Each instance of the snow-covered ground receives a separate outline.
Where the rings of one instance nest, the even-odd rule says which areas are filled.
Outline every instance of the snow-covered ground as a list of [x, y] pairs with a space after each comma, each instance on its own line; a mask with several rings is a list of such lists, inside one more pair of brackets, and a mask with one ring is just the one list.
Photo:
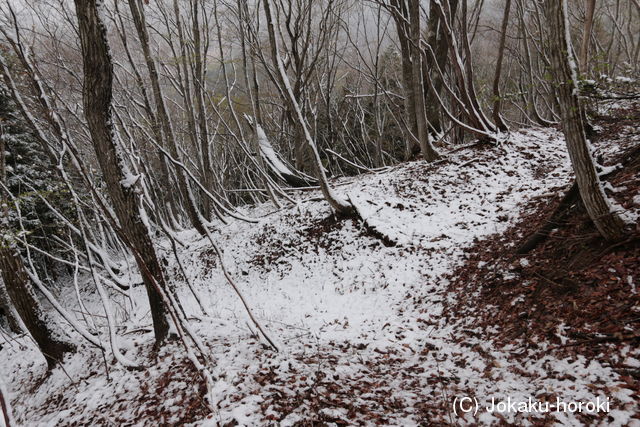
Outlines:
[[[45, 363], [27, 339], [4, 340], [0, 352], [0, 376], [13, 396], [14, 417], [24, 425], [120, 424], [129, 423], [153, 425], [189, 421], [215, 426], [233, 421], [243, 425], [275, 424], [288, 425], [306, 421], [345, 424], [493, 423], [501, 420], [526, 425], [539, 417], [575, 425], [583, 424], [573, 415], [558, 410], [547, 413], [490, 412], [482, 409], [494, 399], [541, 400], [553, 395], [565, 402], [585, 402], [610, 399], [609, 425], [624, 425], [638, 408], [629, 390], [619, 386], [618, 374], [598, 362], [580, 358], [558, 360], [550, 353], [542, 358], [520, 354], [519, 348], [495, 349], [485, 331], [468, 327], [468, 318], [455, 323], [441, 318], [444, 303], [457, 297], [447, 292], [446, 275], [461, 263], [466, 248], [482, 238], [505, 230], [517, 220], [526, 201], [559, 189], [569, 183], [569, 165], [563, 141], [555, 130], [531, 130], [512, 134], [508, 143], [491, 149], [461, 149], [432, 165], [417, 161], [382, 172], [332, 182], [338, 193], [350, 198], [370, 226], [369, 231], [358, 221], [332, 219], [328, 206], [316, 192], [306, 192], [297, 197], [298, 203], [279, 210], [268, 204], [245, 210], [244, 215], [260, 219], [257, 224], [238, 221], [216, 226], [214, 236], [224, 252], [224, 261], [261, 322], [281, 347], [277, 354], [256, 339], [239, 299], [226, 282], [208, 240], [191, 231], [180, 232], [180, 259], [207, 312], [203, 314], [182, 280], [176, 282], [193, 327], [210, 350], [214, 363], [213, 414], [183, 418], [189, 404], [197, 406], [202, 391], [196, 374], [179, 355], [181, 348], [175, 343], [162, 350], [157, 361], [148, 359], [153, 340], [143, 286], [129, 291], [130, 301], [122, 295], [114, 295], [122, 347], [128, 357], [149, 366], [146, 371], [129, 371], [113, 363], [113, 357], [107, 354], [108, 378], [102, 353], [86, 348], [67, 359], [65, 365], [44, 378]], [[100, 326], [103, 310], [88, 280], [84, 291], [85, 304]], [[159, 241], [171, 272], [179, 271], [167, 242]], [[78, 310], [69, 285], [59, 298], [71, 309]], [[626, 357], [638, 361], [638, 350], [630, 348]], [[478, 412], [461, 413], [477, 401]]]

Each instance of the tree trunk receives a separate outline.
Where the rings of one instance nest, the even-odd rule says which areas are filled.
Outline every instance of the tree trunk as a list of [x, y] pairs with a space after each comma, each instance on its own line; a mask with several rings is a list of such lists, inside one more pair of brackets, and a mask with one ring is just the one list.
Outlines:
[[[201, 32], [199, 18], [199, 11], [200, 7], [198, 0], [193, 2], [192, 10], [193, 34], [194, 66], [194, 88], [196, 99], [201, 156], [202, 156], [202, 174], [204, 181], [203, 185], [208, 191], [212, 191], [214, 182], [209, 145], [209, 134], [207, 126], [207, 118], [204, 98], [204, 94], [206, 90], [206, 71], [203, 62], [203, 55], [206, 59], [206, 52], [203, 52], [201, 38]], [[211, 220], [211, 203], [208, 197], [204, 195], [202, 204], [205, 218], [209, 221]]]
[[63, 360], [64, 354], [75, 350], [74, 346], [63, 338], [64, 334], [57, 324], [44, 312], [37, 298], [25, 269], [22, 259], [16, 248], [11, 243], [4, 239], [0, 243], [0, 267], [2, 276], [7, 292], [14, 307], [45, 358], [50, 369]]
[[[462, 3], [462, 14], [460, 18], [461, 24], [462, 50], [458, 44], [457, 35], [454, 31], [456, 0], [433, 2], [434, 9], [433, 13], [438, 13], [449, 52], [451, 69], [453, 73], [453, 77], [457, 84], [459, 93], [459, 109], [467, 119], [467, 123], [479, 133], [482, 139], [491, 139], [490, 133], [495, 131], [493, 126], [484, 115], [479, 106], [475, 92], [473, 81], [473, 75], [468, 38], [466, 34], [466, 22], [467, 18], [466, 9], [466, 1]], [[466, 54], [464, 61], [461, 54]]]
[[[436, 134], [442, 132], [441, 116], [441, 108], [436, 96], [443, 92], [443, 88], [444, 82], [442, 76], [437, 70], [438, 69], [445, 71], [448, 59], [448, 47], [445, 38], [443, 25], [439, 15], [435, 10], [436, 7], [431, 0], [429, 16], [427, 27], [428, 31], [427, 44], [432, 48], [435, 53], [435, 60], [428, 54], [423, 54], [423, 62], [426, 66], [423, 67], [423, 81], [428, 83], [427, 79], [431, 79], [433, 86], [433, 90], [429, 84], [425, 91], [426, 109], [427, 120], [431, 129]], [[428, 102], [430, 93], [432, 97], [431, 102]]]
[[2, 315], [4, 315], [7, 320], [8, 326], [11, 331], [18, 334], [24, 332], [22, 326], [23, 324], [15, 308], [12, 303], [8, 293], [4, 284], [4, 282], [0, 277], [0, 308]]
[[[152, 87], [158, 115], [165, 141], [165, 145], [174, 159], [179, 161], [182, 157], [179, 152], [164, 100], [155, 63], [150, 50], [148, 33], [146, 27], [146, 23], [141, 5], [140, 0], [129, 0], [129, 4], [133, 19], [140, 41], [147, 66]], [[195, 199], [187, 181], [186, 172], [181, 169], [176, 172], [179, 190], [185, 198], [186, 206], [186, 210], [191, 223], [202, 236], [206, 233], [199, 213], [195, 204]]]
[[474, 76], [473, 58], [469, 41], [468, 16], [467, 12], [468, 0], [463, 0], [461, 10], [462, 8], [461, 27], [462, 48], [465, 56], [464, 65], [464, 69], [467, 86], [468, 98], [473, 109], [481, 122], [484, 129], [491, 133], [495, 132], [496, 130], [494, 126], [485, 115], [480, 105], [475, 87]]
[[401, 53], [401, 62], [403, 86], [405, 96], [404, 101], [405, 111], [408, 122], [406, 126], [407, 137], [405, 153], [405, 160], [409, 160], [420, 149], [418, 135], [419, 134], [417, 121], [415, 96], [417, 96], [417, 91], [414, 86], [412, 56], [411, 51], [410, 31], [408, 23], [408, 9], [407, 11], [405, 0], [391, 0], [391, 11], [396, 27]]
[[[198, 141], [198, 132], [196, 126], [196, 118], [193, 100], [194, 98], [191, 92], [191, 73], [192, 67], [188, 66], [191, 56], [188, 52], [187, 48], [188, 42], [183, 31], [183, 27], [178, 0], [173, 0], [173, 8], [175, 19], [175, 26], [177, 30], [180, 61], [182, 68], [182, 75], [179, 81], [182, 89], [184, 93], [182, 99], [186, 117], [189, 139], [193, 147], [196, 148], [200, 145]], [[202, 204], [205, 218], [209, 218], [210, 212], [210, 206], [209, 199], [203, 194]], [[211, 189], [206, 185], [207, 177], [205, 174], [205, 166], [201, 165], [202, 170], [201, 175], [205, 184], [205, 188]], [[155, 74], [155, 63], [151, 63], [147, 62], [148, 71], [153, 67]], [[170, 145], [160, 139], [160, 144], [166, 147]], [[140, 31], [144, 29], [141, 22], [141, 30], [139, 30], [139, 37], [143, 40]], [[178, 65], [178, 74], [180, 77], [180, 68]], [[196, 92], [199, 88], [194, 84]], [[140, 15], [139, 21], [144, 21]], [[154, 97], [157, 92], [154, 88]], [[202, 148], [200, 152], [202, 156]]]
[[588, 74], [588, 57], [590, 42], [591, 32], [593, 21], [594, 12], [595, 10], [596, 0], [586, 0], [586, 7], [584, 27], [583, 35], [580, 52], [580, 70], [581, 74], [586, 75]]
[[590, 217], [603, 237], [608, 240], [617, 240], [622, 237], [624, 224], [618, 215], [613, 210], [605, 194], [597, 173], [592, 155], [585, 134], [583, 119], [578, 96], [577, 75], [570, 41], [567, 36], [568, 32], [567, 5], [566, 0], [545, 0], [545, 11], [550, 28], [550, 40], [552, 64], [558, 89], [557, 91], [561, 115], [563, 132], [583, 203]]
[[[289, 121], [294, 131], [294, 146], [295, 168], [299, 171], [310, 173], [313, 168], [311, 158], [311, 154], [306, 142], [304, 131], [297, 118], [297, 113], [291, 110], [288, 114]], [[296, 100], [300, 100], [301, 98], [295, 95], [295, 89], [294, 94]]]
[[516, 7], [518, 19], [519, 34], [519, 38], [522, 42], [523, 53], [526, 68], [523, 73], [526, 79], [526, 97], [522, 97], [528, 117], [535, 123], [541, 126], [550, 126], [552, 123], [544, 119], [539, 113], [536, 104], [536, 93], [534, 85], [534, 76], [536, 73], [533, 68], [533, 62], [525, 18], [527, 11], [524, 0], [516, 0]]
[[424, 159], [430, 162], [439, 158], [439, 155], [433, 146], [427, 124], [423, 82], [422, 63], [422, 57], [420, 45], [421, 36], [420, 31], [420, 4], [419, 0], [409, 0], [409, 12], [411, 36], [412, 81], [414, 94], [413, 98], [415, 105], [416, 124], [418, 131], [418, 137], [421, 153]]
[[329, 185], [319, 153], [310, 133], [306, 122], [292, 89], [280, 55], [272, 11], [271, 0], [266, 0], [263, 2], [267, 25], [270, 47], [279, 83], [282, 89], [284, 100], [287, 104], [290, 110], [295, 113], [295, 119], [302, 130], [305, 141], [312, 155], [312, 162], [321, 191], [325, 199], [338, 214], [344, 216], [352, 216], [356, 214], [355, 209], [349, 202], [337, 196], [333, 191]]
[[160, 265], [146, 225], [142, 220], [138, 197], [134, 186], [123, 184], [128, 181], [125, 157], [113, 137], [114, 131], [111, 116], [113, 68], [106, 36], [106, 29], [98, 14], [96, 0], [75, 0], [82, 52], [84, 72], [84, 84], [83, 91], [84, 111], [96, 154], [119, 224], [116, 229], [120, 238], [134, 254], [148, 294], [156, 341], [159, 345], [167, 337], [169, 329], [168, 314], [162, 294], [167, 288], [165, 282], [164, 273]]
[[492, 114], [493, 119], [499, 130], [504, 132], [508, 130], [508, 129], [500, 113], [502, 100], [501, 101], [500, 86], [500, 81], [506, 41], [506, 34], [508, 25], [511, 2], [511, 0], [505, 0], [504, 12], [501, 29], [501, 35], [496, 66], [496, 70], [493, 85], [493, 90], [494, 104]]

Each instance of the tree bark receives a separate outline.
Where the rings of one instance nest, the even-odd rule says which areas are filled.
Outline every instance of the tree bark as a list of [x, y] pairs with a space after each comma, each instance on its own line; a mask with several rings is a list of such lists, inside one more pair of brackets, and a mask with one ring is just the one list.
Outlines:
[[582, 201], [591, 219], [602, 236], [608, 240], [617, 240], [622, 237], [624, 224], [620, 217], [613, 210], [605, 194], [596, 170], [594, 161], [585, 134], [582, 111], [578, 96], [577, 77], [570, 40], [568, 34], [567, 4], [565, 0], [544, 0], [545, 11], [550, 31], [551, 58], [556, 82], [563, 131]]
[[65, 340], [63, 333], [57, 324], [44, 312], [34, 291], [20, 255], [10, 242], [3, 240], [0, 244], [0, 267], [3, 280], [8, 294], [14, 307], [45, 358], [50, 369], [62, 361], [65, 354], [75, 350], [75, 346]]
[[94, 148], [119, 224], [116, 230], [120, 238], [134, 254], [148, 294], [156, 341], [159, 345], [167, 337], [169, 329], [168, 312], [161, 293], [167, 289], [164, 276], [146, 225], [142, 219], [137, 192], [133, 186], [123, 184], [128, 181], [125, 170], [126, 166], [124, 155], [114, 139], [114, 131], [112, 121], [112, 95], [113, 67], [106, 36], [106, 30], [98, 12], [97, 0], [75, 0], [81, 45], [84, 71], [84, 84], [83, 91], [84, 111]]
[[[199, 146], [198, 138], [198, 132], [196, 126], [196, 118], [193, 101], [194, 98], [191, 92], [191, 71], [193, 68], [189, 66], [189, 61], [190, 55], [187, 47], [188, 43], [183, 30], [183, 24], [178, 0], [173, 0], [173, 8], [175, 19], [175, 26], [177, 30], [180, 60], [178, 61], [182, 67], [182, 75], [180, 75], [180, 66], [177, 66], [179, 79], [179, 83], [184, 93], [182, 99], [185, 112], [189, 139], [194, 148]], [[203, 204], [204, 217], [209, 218], [210, 210], [209, 200], [204, 195]], [[147, 60], [147, 66], [148, 70], [153, 69], [155, 74], [155, 62], [150, 64]], [[140, 39], [143, 40], [143, 37], [139, 31], [145, 31], [142, 22], [138, 31]], [[204, 166], [202, 166], [202, 171], [201, 175], [204, 181], [207, 181], [204, 172]], [[160, 139], [161, 145], [166, 147], [168, 144]], [[139, 17], [138, 21], [144, 21], [143, 17]], [[157, 92], [154, 89], [154, 97]], [[147, 43], [145, 35], [145, 39], [144, 43]]]
[[475, 87], [474, 76], [473, 58], [470, 45], [469, 36], [467, 6], [468, 8], [468, 0], [463, 0], [462, 3], [461, 32], [460, 36], [462, 40], [462, 49], [465, 56], [464, 65], [464, 69], [466, 80], [468, 96], [471, 106], [475, 112], [483, 126], [488, 132], [492, 133], [496, 131], [494, 125], [489, 121], [480, 105]]
[[[470, 46], [466, 32], [467, 28], [466, 0], [462, 4], [462, 16], [460, 17], [461, 25], [462, 48], [459, 47], [456, 31], [454, 31], [456, 0], [433, 2], [434, 13], [438, 13], [443, 27], [443, 33], [450, 57], [450, 63], [454, 78], [457, 83], [459, 94], [459, 110], [465, 115], [469, 127], [476, 130], [483, 140], [492, 139], [491, 133], [495, 132], [494, 127], [488, 120], [480, 108], [475, 92], [473, 81], [473, 72], [470, 54]], [[466, 56], [463, 61], [462, 53]]]

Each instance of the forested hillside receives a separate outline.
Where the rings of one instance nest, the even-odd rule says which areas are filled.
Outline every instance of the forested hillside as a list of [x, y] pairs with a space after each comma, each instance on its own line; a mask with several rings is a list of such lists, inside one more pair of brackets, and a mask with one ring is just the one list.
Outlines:
[[640, 425], [640, 294], [640, 3], [636, 0], [72, 0], [9, 0], [0, 10], [0, 426], [143, 425]]

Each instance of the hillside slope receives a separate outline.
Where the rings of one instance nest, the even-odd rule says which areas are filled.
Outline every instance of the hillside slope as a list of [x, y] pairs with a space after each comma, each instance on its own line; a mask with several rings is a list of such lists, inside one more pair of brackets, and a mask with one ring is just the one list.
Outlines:
[[[245, 210], [245, 215], [259, 220], [257, 224], [234, 221], [227, 225], [216, 224], [214, 236], [224, 251], [224, 261], [254, 311], [282, 350], [276, 354], [255, 338], [240, 301], [225, 280], [210, 244], [192, 231], [180, 232], [179, 258], [207, 313], [202, 313], [183, 280], [175, 281], [194, 330], [200, 335], [214, 358], [216, 382], [210, 396], [216, 411], [210, 414], [203, 401], [206, 389], [175, 343], [154, 354], [149, 315], [141, 286], [132, 288], [127, 296], [115, 295], [121, 344], [128, 357], [149, 366], [145, 371], [129, 371], [113, 363], [113, 357], [85, 347], [45, 378], [45, 365], [27, 338], [1, 338], [0, 374], [12, 395], [16, 420], [25, 425], [57, 425], [145, 423], [149, 425], [195, 422], [204, 425], [309, 424], [313, 423], [410, 425], [467, 422], [547, 423], [553, 420], [578, 425], [579, 417], [564, 413], [540, 414], [454, 411], [453, 400], [468, 396], [487, 404], [493, 399], [558, 396], [565, 401], [591, 401], [609, 397], [612, 411], [594, 416], [612, 425], [623, 425], [639, 412], [637, 395], [623, 384], [622, 374], [596, 358], [547, 352], [522, 353], [518, 346], [494, 344], [491, 325], [474, 326], [474, 309], [451, 311], [459, 300], [479, 304], [480, 287], [451, 287], [452, 275], [485, 239], [511, 229], [533, 208], [529, 202], [561, 194], [570, 183], [570, 167], [560, 132], [550, 129], [530, 129], [515, 133], [501, 146], [459, 148], [437, 163], [412, 162], [375, 174], [333, 181], [337, 192], [349, 197], [366, 219], [368, 227], [355, 220], [335, 220], [317, 192], [300, 193], [295, 204], [276, 211], [271, 204]], [[104, 328], [100, 303], [89, 280], [80, 284], [85, 305], [98, 326]], [[180, 269], [167, 241], [157, 240], [169, 269], [178, 277]], [[77, 311], [73, 289], [65, 285], [59, 300]], [[640, 366], [640, 350], [629, 346], [623, 353], [630, 364]], [[608, 157], [619, 150], [614, 143], [602, 142]], [[132, 260], [121, 260], [122, 271], [128, 271]], [[127, 273], [132, 284], [139, 281], [136, 273]]]

